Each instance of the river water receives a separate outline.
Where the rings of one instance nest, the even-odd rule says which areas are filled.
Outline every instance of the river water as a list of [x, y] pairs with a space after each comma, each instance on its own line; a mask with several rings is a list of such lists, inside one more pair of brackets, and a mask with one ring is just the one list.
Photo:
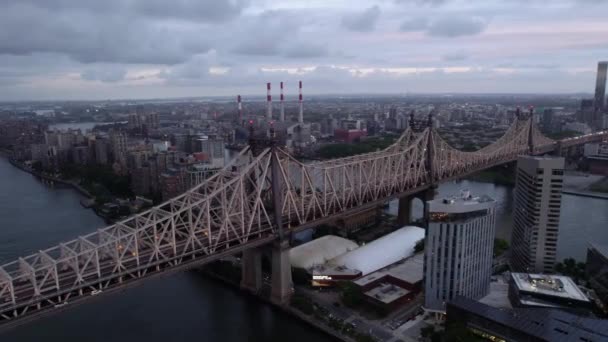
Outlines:
[[[86, 304], [14, 329], [0, 335], [0, 341], [38, 341], [43, 340], [69, 342], [94, 341], [180, 341], [184, 340], [225, 341], [331, 341], [327, 336], [257, 300], [192, 272], [186, 272], [165, 278], [153, 279], [123, 293], [101, 297]], [[80, 196], [72, 189], [47, 187], [30, 175], [12, 167], [5, 158], [0, 158], [0, 264], [90, 232], [105, 224], [92, 211], [83, 209], [79, 203]], [[558, 258], [573, 257], [584, 261], [587, 242], [592, 241], [608, 243], [608, 200], [597, 199], [564, 195], [561, 216]], [[456, 194], [462, 189], [469, 189], [474, 194], [488, 194], [498, 201], [497, 237], [510, 238], [513, 197], [511, 188], [492, 184], [463, 181], [442, 184], [438, 190], [440, 196]], [[422, 202], [415, 202], [414, 215], [421, 216]], [[396, 201], [389, 205], [389, 211], [396, 214]]]

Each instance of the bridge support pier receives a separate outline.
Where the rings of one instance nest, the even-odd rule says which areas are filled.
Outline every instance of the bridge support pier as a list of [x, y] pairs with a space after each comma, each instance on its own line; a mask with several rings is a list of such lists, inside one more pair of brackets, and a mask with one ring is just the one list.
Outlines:
[[397, 223], [401, 226], [405, 226], [411, 222], [411, 211], [412, 200], [415, 196], [412, 195], [399, 198], [398, 207]]
[[259, 293], [262, 287], [262, 253], [260, 249], [256, 248], [254, 248], [243, 251], [241, 261], [242, 275], [240, 287], [245, 290], [255, 294]]
[[424, 225], [427, 229], [430, 221], [429, 218], [429, 210], [428, 201], [432, 201], [434, 199], [435, 195], [437, 192], [437, 187], [438, 186], [434, 185], [427, 189], [417, 194], [417, 197], [421, 199], [423, 203], [423, 209]]
[[293, 287], [291, 271], [291, 266], [289, 260], [289, 252], [290, 246], [287, 240], [275, 242], [272, 247], [272, 276], [271, 301], [277, 304], [287, 304], [293, 292]]

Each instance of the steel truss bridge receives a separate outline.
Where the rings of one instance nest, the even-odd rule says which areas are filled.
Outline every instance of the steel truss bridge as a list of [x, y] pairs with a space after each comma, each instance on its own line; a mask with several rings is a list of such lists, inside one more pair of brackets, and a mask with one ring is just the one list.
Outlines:
[[371, 207], [424, 190], [442, 181], [453, 179], [496, 165], [513, 161], [522, 154], [541, 154], [607, 138], [608, 131], [557, 141], [544, 137], [529, 118], [519, 117], [498, 141], [475, 152], [463, 152], [453, 148], [429, 125], [420, 131], [406, 130], [394, 144], [381, 151], [332, 160], [309, 163], [301, 163], [279, 146], [268, 146], [256, 150], [247, 146], [232, 163], [210, 178], [185, 193], [147, 211], [89, 234], [0, 266], [0, 327], [30, 320], [85, 301], [100, 293], [116, 292], [146, 279], [196, 266], [281, 239], [290, 234], [365, 208]]

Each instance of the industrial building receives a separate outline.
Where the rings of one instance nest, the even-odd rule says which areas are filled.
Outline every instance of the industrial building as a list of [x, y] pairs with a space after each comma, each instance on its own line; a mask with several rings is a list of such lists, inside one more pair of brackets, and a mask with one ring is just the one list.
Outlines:
[[489, 293], [493, 258], [493, 248], [495, 232], [495, 200], [485, 195], [478, 197], [474, 197], [467, 191], [463, 191], [461, 196], [434, 200], [427, 202], [429, 225], [426, 235], [425, 246], [425, 298], [424, 305], [427, 310], [438, 312], [445, 312], [445, 304], [457, 295], [465, 296], [469, 298], [478, 299], [485, 296]]
[[556, 256], [562, 193], [564, 158], [520, 156], [517, 162], [517, 169], [515, 193], [515, 200], [513, 208], [513, 215], [514, 225], [512, 235], [511, 267], [513, 271], [522, 272], [551, 273], [556, 262]]
[[515, 341], [540, 342], [599, 342], [608, 340], [608, 320], [583, 317], [564, 311], [556, 309], [526, 308], [517, 308], [512, 310], [495, 308], [465, 297], [458, 296], [447, 304], [447, 317], [446, 326], [448, 330], [461, 327], [478, 336], [485, 339], [498, 342]]
[[592, 309], [592, 303], [571, 278], [566, 276], [541, 274], [515, 273], [511, 273], [511, 278], [509, 284], [509, 298], [513, 307], [542, 307], [546, 308], [551, 307], [576, 311], [588, 309]]
[[353, 281], [355, 285], [359, 286], [367, 301], [380, 308], [391, 310], [414, 299], [422, 290], [424, 259], [424, 253], [417, 253], [415, 255], [360, 278]]
[[360, 247], [355, 242], [338, 236], [331, 235], [327, 235], [295, 247], [290, 250], [290, 262], [293, 267], [305, 269], [310, 269], [315, 266], [326, 264], [329, 260], [356, 249]]
[[[290, 252], [290, 262], [292, 266], [304, 269], [310, 273], [313, 286], [332, 286], [338, 281], [351, 280], [372, 298], [378, 299], [381, 293], [386, 295], [386, 299], [379, 301], [389, 307], [410, 298], [419, 292], [423, 276], [423, 264], [421, 255], [414, 256], [414, 246], [424, 238], [424, 229], [412, 226], [407, 226], [360, 247], [356, 243], [340, 237], [328, 235], [293, 248]], [[394, 292], [390, 297], [388, 292]]]

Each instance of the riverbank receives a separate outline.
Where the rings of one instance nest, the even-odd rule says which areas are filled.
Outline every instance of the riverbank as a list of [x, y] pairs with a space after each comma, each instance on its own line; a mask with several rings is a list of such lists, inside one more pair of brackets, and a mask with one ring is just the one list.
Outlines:
[[270, 299], [259, 294], [255, 294], [241, 289], [240, 284], [235, 283], [233, 280], [214, 272], [207, 270], [203, 267], [196, 270], [201, 274], [222, 284], [228, 286], [241, 294], [253, 297], [260, 301], [273, 307], [290, 316], [306, 323], [338, 341], [351, 342], [356, 342], [356, 340], [348, 336], [341, 335], [336, 331], [292, 307], [289, 305], [282, 305], [272, 302]]
[[51, 182], [59, 183], [73, 188], [82, 195], [90, 199], [94, 199], [94, 196], [85, 189], [75, 182], [73, 181], [65, 180], [42, 173], [36, 171], [17, 161], [12, 158], [8, 158], [9, 163], [14, 166], [25, 172], [29, 173], [38, 178]]
[[600, 175], [591, 175], [591, 174], [573, 171], [569, 171], [564, 174], [563, 193], [571, 195], [585, 197], [603, 199], [608, 199], [608, 193], [601, 191], [597, 191], [597, 189], [603, 189], [604, 184], [608, 183], [608, 178]]
[[86, 198], [80, 200], [81, 206], [86, 209], [90, 209], [99, 217], [109, 224], [113, 223], [114, 221], [102, 212], [99, 207], [95, 206], [96, 197], [83, 187], [74, 181], [70, 180], [66, 180], [33, 170], [33, 169], [9, 157], [5, 153], [2, 157], [6, 157], [10, 164], [24, 172], [29, 173], [40, 180], [55, 184], [55, 183], [70, 187]]

